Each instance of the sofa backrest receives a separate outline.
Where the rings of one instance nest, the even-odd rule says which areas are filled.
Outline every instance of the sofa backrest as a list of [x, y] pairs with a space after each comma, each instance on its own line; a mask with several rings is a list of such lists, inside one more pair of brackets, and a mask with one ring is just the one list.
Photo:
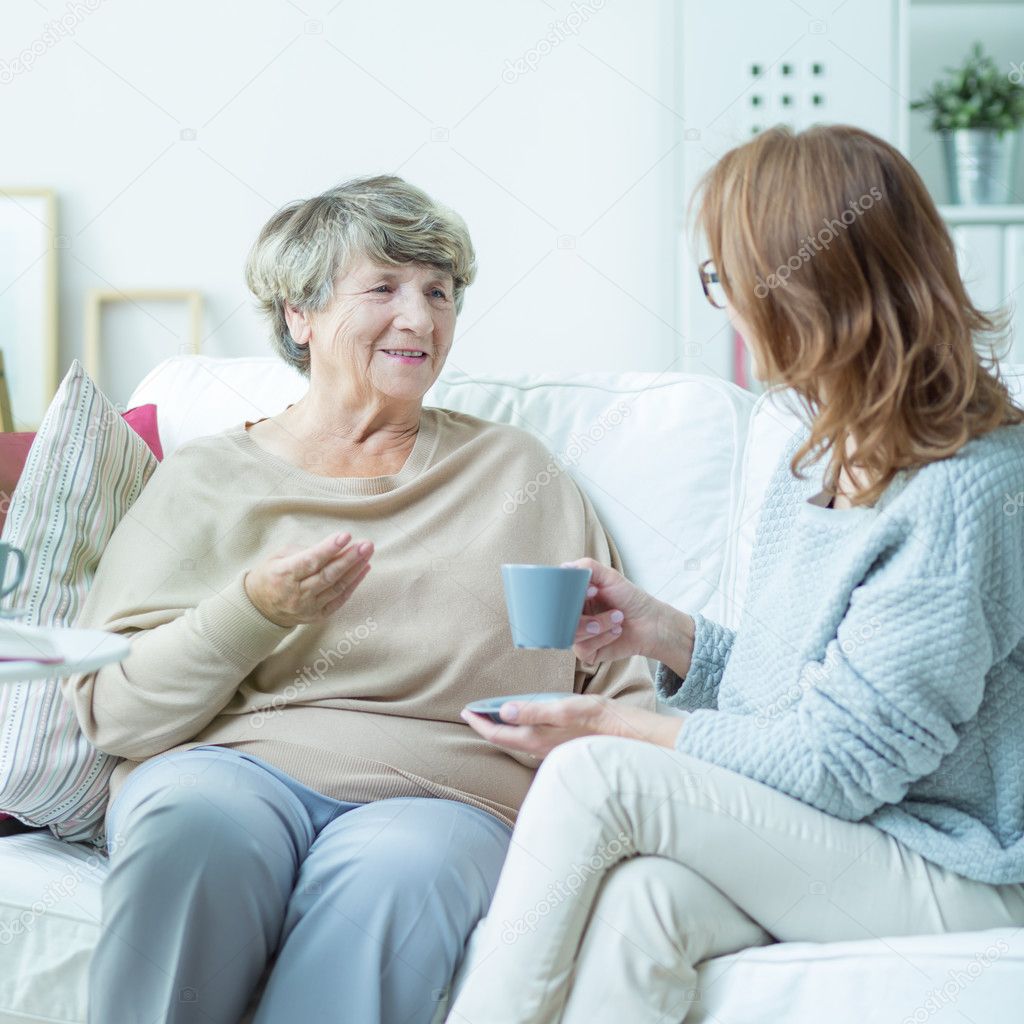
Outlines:
[[[721, 617], [725, 602], [721, 584], [729, 540], [736, 530], [741, 463], [754, 396], [740, 387], [709, 376], [672, 373], [595, 373], [560, 377], [530, 374], [487, 377], [446, 370], [425, 397], [426, 403], [521, 427], [537, 436], [553, 454], [548, 473], [569, 472], [587, 494], [619, 548], [627, 574], [646, 589], [678, 607]], [[167, 455], [190, 439], [222, 431], [239, 422], [276, 414], [304, 393], [307, 381], [276, 358], [226, 358], [181, 355], [158, 364], [137, 387], [128, 404], [156, 403], [162, 444]], [[543, 472], [534, 480], [507, 480], [507, 503], [511, 515], [518, 502], [534, 500], [546, 481]]]
[[[549, 473], [569, 472], [587, 494], [619, 548], [627, 575], [647, 590], [681, 609], [701, 612], [734, 628], [739, 622], [753, 540], [768, 480], [790, 438], [805, 427], [792, 393], [771, 391], [759, 396], [712, 376], [675, 373], [594, 373], [563, 376], [522, 374], [493, 377], [446, 370], [425, 397], [426, 403], [521, 427], [537, 436], [553, 454]], [[188, 440], [279, 412], [306, 392], [306, 379], [275, 357], [224, 358], [183, 355], [164, 360], [143, 379], [129, 400], [129, 406], [156, 403], [161, 439], [166, 455]], [[546, 481], [541, 473], [533, 480], [508, 480], [506, 501], [511, 515], [518, 502], [534, 500]], [[1024, 363], [1001, 369], [1019, 401], [1024, 395]]]
[[[735, 531], [741, 462], [754, 395], [732, 384], [704, 375], [636, 372], [579, 374], [559, 377], [530, 374], [491, 378], [451, 372], [443, 375], [426, 398], [427, 402], [516, 426], [534, 433], [554, 455], [552, 468], [567, 470], [589, 497], [620, 551], [626, 574], [646, 590], [677, 607], [720, 615], [723, 602], [721, 583], [729, 536]], [[528, 500], [535, 481], [509, 481], [515, 500]]]

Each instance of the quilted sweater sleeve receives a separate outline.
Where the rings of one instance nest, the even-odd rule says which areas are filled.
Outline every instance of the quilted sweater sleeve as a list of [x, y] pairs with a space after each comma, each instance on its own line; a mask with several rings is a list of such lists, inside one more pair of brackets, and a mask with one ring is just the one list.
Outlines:
[[952, 575], [928, 578], [867, 581], [854, 591], [850, 606], [822, 660], [806, 664], [800, 680], [801, 699], [776, 713], [770, 706], [753, 715], [704, 710], [693, 712], [680, 732], [676, 749], [757, 780], [839, 818], [859, 821], [884, 804], [898, 802], [913, 782], [931, 773], [958, 742], [957, 725], [973, 717], [982, 699], [986, 674], [994, 659], [991, 635], [978, 582]]
[[671, 706], [686, 710], [716, 708], [719, 687], [736, 635], [735, 631], [711, 620], [698, 613], [693, 613], [695, 631], [693, 655], [686, 676], [682, 679], [665, 664], [659, 664], [656, 673], [656, 687], [659, 698]]
[[[1021, 446], [996, 437], [962, 452], [956, 460], [937, 463], [899, 507], [878, 516], [889, 542], [850, 592], [833, 635], [822, 639], [820, 656], [800, 664], [795, 679], [796, 699], [754, 705], [755, 686], [737, 688], [738, 701], [723, 710], [696, 709], [687, 719], [677, 738], [676, 749], [757, 780], [834, 816], [859, 821], [883, 808], [900, 803], [914, 784], [936, 772], [958, 746], [964, 729], [976, 723], [992, 668], [1005, 663], [1024, 640], [1024, 533], [1007, 509], [1008, 499], [1021, 491]], [[785, 614], [810, 621], [823, 602], [816, 578], [794, 574], [801, 591], [787, 595]], [[798, 564], [811, 556], [797, 547], [797, 534], [788, 532], [786, 544], [773, 546]], [[842, 531], [834, 531], [834, 560], [850, 556]], [[779, 661], [766, 649], [759, 661], [769, 665]], [[780, 567], [760, 560], [762, 575]], [[820, 545], [824, 536], [819, 532], [807, 535]], [[780, 609], [759, 609], [767, 619]]]

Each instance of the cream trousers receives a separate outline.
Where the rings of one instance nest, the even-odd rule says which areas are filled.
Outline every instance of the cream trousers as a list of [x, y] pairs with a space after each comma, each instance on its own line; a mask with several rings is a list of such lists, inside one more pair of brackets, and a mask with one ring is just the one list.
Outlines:
[[453, 987], [456, 998], [447, 1018], [449, 1024], [658, 1024], [683, 1021], [697, 990], [696, 965], [708, 958], [775, 941], [833, 941], [986, 929], [1024, 924], [1024, 885], [991, 885], [966, 879], [926, 860], [870, 824], [845, 822], [738, 774], [648, 742], [594, 736], [561, 745], [545, 759], [523, 805], [490, 910], [474, 934]]

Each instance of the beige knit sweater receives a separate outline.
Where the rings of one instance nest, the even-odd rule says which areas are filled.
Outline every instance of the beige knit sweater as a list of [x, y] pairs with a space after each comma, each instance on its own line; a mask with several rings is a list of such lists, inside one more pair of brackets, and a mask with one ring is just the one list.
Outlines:
[[[111, 777], [111, 800], [134, 767], [155, 755], [210, 743], [237, 748], [275, 765], [306, 785], [335, 799], [360, 802], [399, 796], [429, 796], [461, 800], [512, 823], [537, 766], [535, 759], [507, 753], [481, 739], [458, 716], [467, 701], [488, 696], [555, 690], [604, 694], [653, 709], [653, 687], [646, 661], [640, 656], [606, 665], [582, 665], [570, 651], [529, 651], [512, 647], [500, 575], [501, 562], [557, 563], [588, 556], [621, 569], [618, 553], [585, 495], [565, 471], [552, 474], [552, 456], [528, 432], [452, 411], [426, 407], [408, 462], [394, 477], [326, 478], [302, 470], [261, 448], [242, 425], [184, 445], [162, 463], [110, 539], [77, 623], [134, 636], [125, 662], [64, 679], [61, 686], [88, 740], [99, 749], [124, 758]], [[334, 530], [375, 541], [372, 570], [345, 605], [324, 622], [289, 628], [270, 622], [250, 603], [242, 583], [244, 573], [285, 544], [314, 545]], [[533, 496], [513, 509], [516, 491]]]

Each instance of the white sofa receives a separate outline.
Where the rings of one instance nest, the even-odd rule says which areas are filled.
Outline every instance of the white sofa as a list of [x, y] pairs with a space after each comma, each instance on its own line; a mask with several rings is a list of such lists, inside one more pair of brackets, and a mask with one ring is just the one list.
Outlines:
[[[667, 373], [583, 374], [567, 378], [521, 375], [498, 379], [447, 371], [427, 397], [427, 402], [514, 424], [533, 432], [565, 459], [552, 462], [553, 472], [571, 471], [588, 494], [619, 546], [628, 575], [650, 591], [686, 610], [698, 610], [729, 625], [738, 624], [750, 551], [766, 480], [799, 419], [790, 395], [753, 395], [713, 377]], [[831, 944], [785, 943], [711, 960], [702, 968], [699, 1000], [687, 1021], [723, 1024], [854, 1024], [916, 1022], [994, 1024], [1024, 1019], [1024, 928], [932, 937], [891, 938]], [[43, 829], [0, 838], [0, 1024], [85, 1022], [87, 1001], [87, 964], [98, 935], [105, 859], [90, 846], [62, 842]], [[188, 439], [277, 412], [304, 392], [304, 380], [273, 358], [221, 359], [182, 355], [159, 364], [138, 386], [128, 405], [156, 402], [163, 445], [167, 455]], [[509, 481], [510, 501], [527, 500], [539, 481]], [[1024, 386], [1024, 368], [1006, 368], [1018, 396]]]

